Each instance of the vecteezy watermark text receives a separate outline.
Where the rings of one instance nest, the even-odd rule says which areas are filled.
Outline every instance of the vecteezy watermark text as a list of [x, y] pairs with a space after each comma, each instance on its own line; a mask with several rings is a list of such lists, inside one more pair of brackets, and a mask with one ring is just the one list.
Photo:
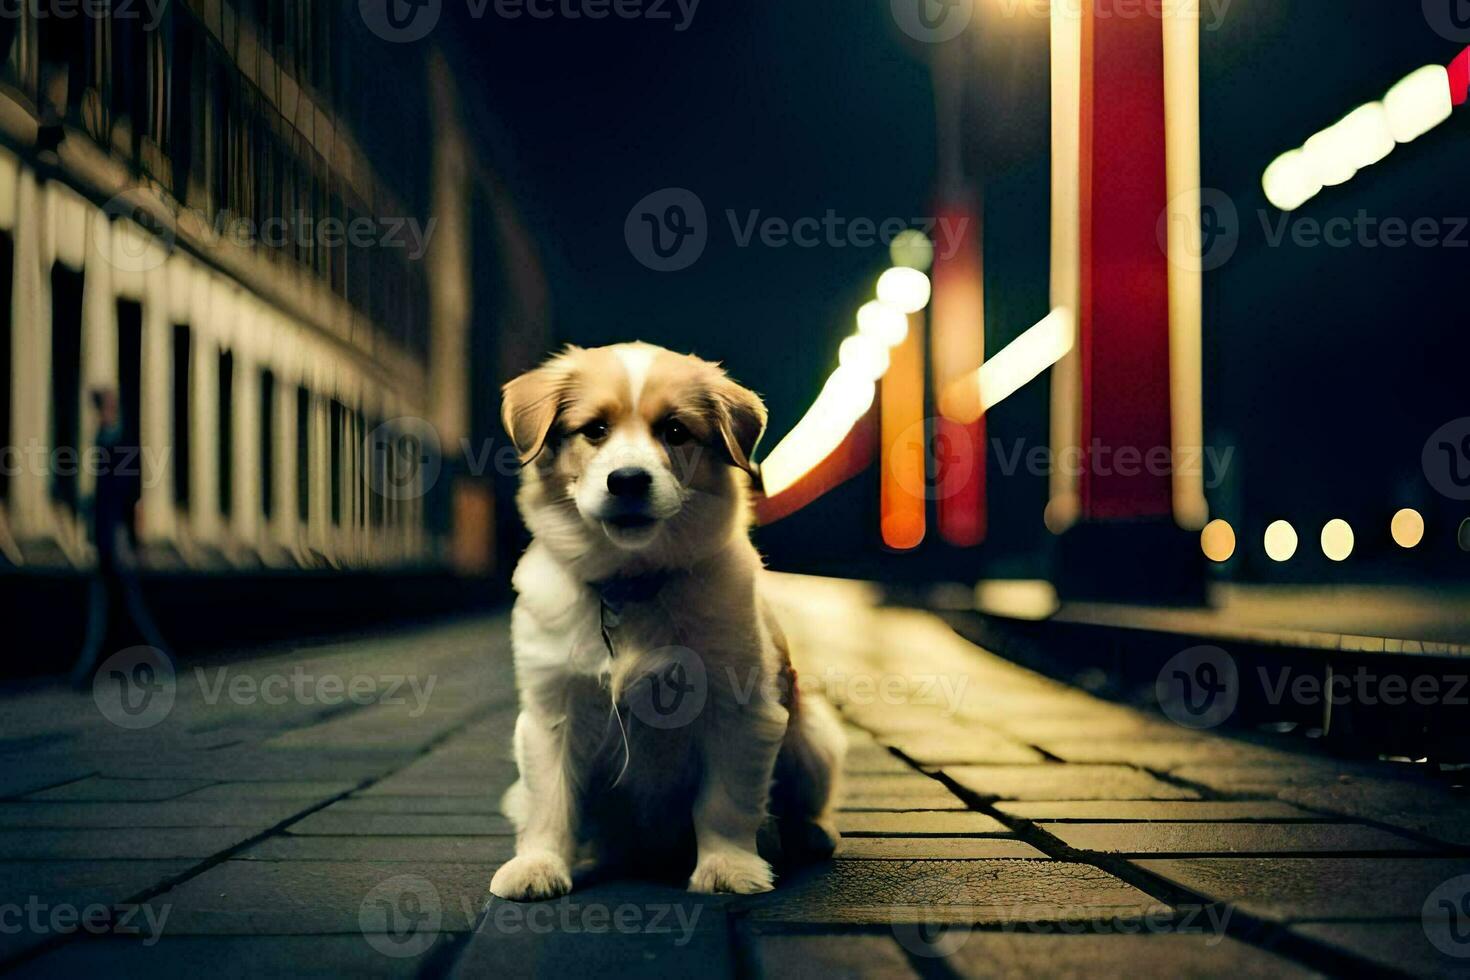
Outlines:
[[152, 947], [160, 940], [172, 908], [169, 904], [160, 905], [123, 903], [113, 904], [94, 903], [82, 906], [68, 903], [51, 903], [33, 894], [23, 902], [0, 903], [0, 935], [16, 935], [24, 932], [34, 935], [72, 935], [80, 932], [96, 936], [142, 937], [142, 946]]
[[274, 673], [263, 676], [241, 673], [231, 674], [228, 667], [215, 668], [212, 675], [202, 667], [195, 667], [196, 680], [204, 702], [212, 707], [224, 700], [236, 705], [266, 704], [273, 705], [296, 704], [334, 706], [349, 703], [361, 706], [373, 705], [404, 706], [413, 698], [408, 717], [417, 718], [424, 714], [438, 678], [433, 673], [422, 679], [415, 675], [385, 675], [359, 674], [348, 676], [328, 672], [315, 674], [298, 665], [289, 673]]
[[34, 21], [63, 20], [82, 18], [103, 21], [125, 21], [142, 20], [144, 31], [154, 31], [162, 22], [169, 0], [0, 0], [0, 20], [16, 20], [26, 17]]

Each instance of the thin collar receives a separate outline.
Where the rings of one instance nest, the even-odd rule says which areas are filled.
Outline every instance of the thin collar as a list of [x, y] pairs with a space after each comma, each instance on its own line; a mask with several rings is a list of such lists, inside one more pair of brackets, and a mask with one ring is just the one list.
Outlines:
[[610, 630], [621, 623], [623, 612], [630, 603], [648, 602], [654, 599], [672, 576], [672, 572], [663, 570], [634, 575], [614, 577], [589, 584], [600, 598], [600, 632], [610, 657], [616, 657], [616, 650]]
[[626, 606], [632, 603], [648, 602], [654, 599], [674, 574], [666, 569], [634, 575], [613, 577], [597, 582], [590, 583], [591, 588], [597, 593], [605, 609], [620, 617]]

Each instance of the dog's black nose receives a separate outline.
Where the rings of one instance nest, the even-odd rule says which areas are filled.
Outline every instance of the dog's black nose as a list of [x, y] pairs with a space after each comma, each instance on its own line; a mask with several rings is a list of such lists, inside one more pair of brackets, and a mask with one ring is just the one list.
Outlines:
[[607, 479], [608, 490], [613, 496], [622, 498], [646, 496], [652, 482], [652, 475], [644, 469], [633, 467], [624, 467], [611, 472]]

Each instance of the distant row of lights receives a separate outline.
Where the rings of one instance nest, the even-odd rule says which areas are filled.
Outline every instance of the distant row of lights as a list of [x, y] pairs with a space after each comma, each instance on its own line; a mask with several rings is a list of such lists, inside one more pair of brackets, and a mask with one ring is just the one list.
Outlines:
[[[1221, 518], [1210, 522], [1201, 533], [1201, 548], [1208, 559], [1218, 564], [1227, 561], [1235, 554], [1237, 547], [1236, 533], [1230, 523]], [[1353, 554], [1355, 535], [1352, 527], [1346, 520], [1332, 519], [1323, 526], [1320, 537], [1321, 550], [1326, 557], [1335, 562], [1345, 561]], [[1288, 521], [1278, 520], [1267, 526], [1263, 541], [1266, 554], [1275, 562], [1286, 562], [1294, 557], [1299, 547], [1298, 531]], [[1390, 523], [1392, 540], [1402, 549], [1412, 549], [1421, 544], [1425, 536], [1425, 520], [1419, 512], [1409, 507], [1395, 513]], [[1470, 551], [1470, 517], [1459, 526], [1457, 541], [1462, 550]]]
[[922, 233], [912, 229], [896, 236], [890, 247], [893, 265], [877, 279], [875, 297], [856, 312], [856, 331], [843, 340], [838, 351], [839, 366], [832, 372], [812, 407], [760, 464], [766, 495], [774, 496], [791, 487], [832, 453], [873, 405], [878, 384], [890, 367], [890, 350], [907, 340], [910, 316], [928, 307], [933, 289], [926, 271], [933, 259], [932, 242]]
[[1450, 66], [1429, 65], [1412, 72], [1388, 91], [1382, 100], [1360, 106], [1329, 127], [1313, 135], [1304, 144], [1277, 157], [1263, 172], [1262, 185], [1268, 200], [1282, 211], [1294, 211], [1321, 192], [1325, 186], [1345, 184], [1361, 170], [1386, 158], [1397, 145], [1413, 141], [1449, 119], [1456, 106], [1466, 101], [1466, 90], [1470, 77], [1470, 48], [1465, 49]]

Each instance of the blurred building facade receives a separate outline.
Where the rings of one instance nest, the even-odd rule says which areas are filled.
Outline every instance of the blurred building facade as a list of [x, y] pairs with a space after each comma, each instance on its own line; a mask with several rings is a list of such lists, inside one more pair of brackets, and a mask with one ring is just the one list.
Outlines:
[[[85, 568], [92, 559], [84, 507], [96, 479], [86, 455], [97, 425], [87, 392], [104, 386], [120, 393], [126, 445], [138, 447], [138, 543], [144, 567], [183, 569], [441, 568], [479, 575], [495, 569], [494, 475], [457, 466], [459, 445], [484, 425], [471, 418], [471, 369], [508, 374], [499, 357], [472, 359], [472, 331], [495, 332], [512, 315], [518, 344], [545, 334], [547, 311], [536, 252], [508, 194], [465, 133], [450, 71], [436, 51], [387, 59], [346, 5], [285, 0], [174, 0], [154, 15], [145, 5], [85, 5], [72, 17], [39, 16], [26, 4], [0, 21], [0, 441], [8, 449], [0, 484], [0, 562], [25, 569]], [[424, 128], [409, 134], [373, 95], [394, 92]]]

